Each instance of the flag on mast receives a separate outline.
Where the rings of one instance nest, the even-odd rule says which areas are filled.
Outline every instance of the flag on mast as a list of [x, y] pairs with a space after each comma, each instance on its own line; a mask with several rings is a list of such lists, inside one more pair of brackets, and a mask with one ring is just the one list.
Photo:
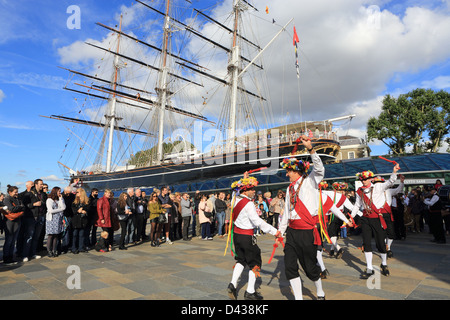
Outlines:
[[300, 72], [298, 58], [298, 48], [297, 43], [299, 43], [299, 39], [297, 34], [295, 26], [294, 27], [294, 33], [293, 40], [293, 44], [295, 48], [296, 64], [297, 77], [300, 78]]

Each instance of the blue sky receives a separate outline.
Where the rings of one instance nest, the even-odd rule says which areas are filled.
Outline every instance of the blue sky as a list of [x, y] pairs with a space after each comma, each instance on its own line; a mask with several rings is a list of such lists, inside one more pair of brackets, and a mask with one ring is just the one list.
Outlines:
[[[333, 117], [356, 112], [358, 117], [349, 133], [363, 136], [364, 126], [369, 116], [379, 112], [381, 98], [388, 93], [398, 95], [419, 87], [450, 90], [450, 12], [449, 1], [436, 0], [432, 1], [390, 1], [386, 0], [362, 1], [338, 0], [331, 5], [323, 0], [307, 5], [305, 1], [290, 0], [258, 1], [258, 5], [262, 11], [268, 5], [271, 13], [263, 18], [276, 18], [280, 23], [293, 16], [303, 46], [300, 57], [302, 72], [306, 77], [304, 90], [305, 108], [303, 115], [306, 119], [320, 120], [329, 114]], [[90, 38], [100, 40], [108, 34], [94, 23], [99, 22], [112, 26], [117, 23], [117, 16], [121, 11], [136, 5], [134, 1], [106, 0], [91, 1], [57, 0], [16, 1], [0, 0], [0, 146], [1, 150], [0, 171], [1, 192], [4, 192], [7, 184], [17, 185], [23, 191], [25, 181], [41, 178], [51, 185], [64, 186], [63, 173], [57, 163], [69, 135], [67, 124], [39, 117], [39, 115], [63, 114], [74, 110], [76, 106], [73, 95], [61, 89], [69, 79], [68, 73], [57, 66], [74, 67], [62, 63], [66, 57], [62, 57], [61, 48], [66, 48], [78, 41], [84, 41]], [[363, 33], [365, 15], [370, 6], [379, 10], [380, 26], [374, 26], [376, 35]], [[66, 12], [70, 5], [77, 5], [81, 10], [81, 29], [68, 29], [67, 21], [71, 14]], [[343, 109], [339, 112], [325, 108], [334, 100], [327, 86], [332, 87], [342, 102], [335, 107]], [[380, 144], [372, 143], [372, 155], [386, 154], [387, 150]], [[358, 89], [348, 81], [340, 81], [338, 76], [346, 73], [362, 87]], [[193, 4], [203, 8], [209, 6], [213, 1], [192, 0]], [[399, 48], [383, 47], [392, 39], [398, 39]], [[376, 61], [370, 66], [375, 51], [375, 56], [382, 56], [383, 61]], [[316, 92], [316, 81], [325, 88]], [[340, 38], [348, 42], [334, 43], [333, 39]], [[313, 79], [318, 70], [323, 78]], [[360, 65], [359, 57], [369, 60]], [[316, 103], [323, 107], [308, 108]], [[359, 55], [359, 50], [365, 54]]]

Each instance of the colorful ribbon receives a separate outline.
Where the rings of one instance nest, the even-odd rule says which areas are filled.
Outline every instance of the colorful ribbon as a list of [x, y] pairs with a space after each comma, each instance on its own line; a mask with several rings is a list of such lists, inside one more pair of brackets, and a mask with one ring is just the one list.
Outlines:
[[236, 197], [236, 192], [233, 192], [231, 207], [230, 219], [229, 226], [227, 241], [225, 250], [224, 255], [225, 256], [228, 249], [228, 246], [231, 245], [231, 255], [235, 254], [233, 247], [233, 235], [234, 231], [233, 210], [235, 205]]

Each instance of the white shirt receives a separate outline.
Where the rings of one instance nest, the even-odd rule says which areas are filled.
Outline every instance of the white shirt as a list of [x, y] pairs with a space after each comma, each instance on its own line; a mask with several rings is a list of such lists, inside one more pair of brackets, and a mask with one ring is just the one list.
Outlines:
[[244, 195], [240, 195], [236, 200], [235, 207], [241, 201], [245, 198], [250, 200], [244, 207], [239, 214], [237, 218], [234, 222], [235, 226], [241, 229], [247, 230], [252, 229], [258, 227], [265, 233], [269, 233], [273, 235], [277, 234], [277, 229], [270, 225], [260, 218], [256, 211], [256, 208], [252, 200]]
[[[404, 186], [405, 185], [401, 182], [399, 186], [397, 188], [393, 189], [388, 189], [385, 191], [385, 195], [386, 201], [390, 207], [391, 205], [392, 207], [393, 200], [393, 196], [397, 195], [399, 193], [403, 190]], [[395, 205], [396, 207], [396, 202]]]
[[[379, 209], [383, 207], [386, 201], [385, 191], [389, 189], [395, 182], [397, 178], [397, 173], [392, 173], [390, 177], [386, 182], [373, 184], [367, 188], [363, 188], [362, 191], [366, 194], [369, 199], [371, 198], [373, 203], [375, 207]], [[362, 216], [362, 207], [364, 203], [360, 196], [356, 192], [356, 199], [351, 215], [353, 218], [357, 214]], [[372, 190], [372, 195], [370, 194]]]
[[439, 196], [436, 194], [435, 194], [430, 198], [426, 198], [423, 200], [424, 204], [430, 207], [434, 205], [439, 199]]
[[354, 210], [353, 209], [353, 205], [345, 195], [346, 194], [341, 194], [337, 192], [324, 190], [323, 193], [327, 195], [333, 200], [335, 199], [335, 195], [336, 195], [336, 199], [335, 203], [336, 205], [338, 201], [339, 202], [341, 196], [345, 197], [345, 201], [344, 202], [338, 209], [342, 211], [346, 208], [350, 211]]
[[[311, 154], [311, 156], [313, 163], [313, 171], [306, 177], [302, 177], [295, 182], [294, 186], [294, 190], [297, 191], [301, 183], [301, 189], [298, 195], [299, 198], [306, 207], [311, 215], [312, 216], [318, 216], [319, 204], [320, 206], [319, 184], [323, 179], [325, 172], [325, 170], [321, 160], [317, 153]], [[286, 230], [290, 220], [301, 219], [293, 207], [290, 211], [290, 189], [288, 186], [286, 194], [285, 209], [281, 219], [279, 229], [283, 235]], [[344, 215], [334, 204], [331, 211], [342, 220], [348, 223], [348, 219]], [[323, 193], [322, 201], [323, 205], [329, 197]]]

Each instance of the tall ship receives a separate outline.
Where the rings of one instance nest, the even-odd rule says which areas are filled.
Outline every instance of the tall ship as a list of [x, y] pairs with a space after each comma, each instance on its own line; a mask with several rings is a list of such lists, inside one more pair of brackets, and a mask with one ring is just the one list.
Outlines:
[[136, 0], [128, 14], [121, 14], [117, 24], [97, 23], [98, 28], [107, 34], [101, 41], [89, 40], [84, 45], [92, 49], [97, 59], [93, 65], [79, 69], [64, 67], [71, 77], [64, 89], [73, 93], [77, 109], [71, 114], [44, 116], [70, 123], [68, 139], [58, 163], [67, 178], [80, 178], [84, 188], [123, 190], [129, 187], [156, 188], [163, 186], [185, 186], [180, 191], [194, 191], [200, 183], [214, 179], [226, 179], [242, 174], [246, 171], [264, 168], [259, 174], [273, 174], [279, 171], [279, 164], [284, 157], [293, 156], [306, 160], [309, 154], [296, 141], [301, 134], [310, 135], [314, 147], [324, 162], [334, 162], [341, 147], [332, 128], [334, 119], [321, 121], [312, 127], [305, 121], [293, 128], [288, 119], [279, 116], [282, 97], [270, 98], [271, 89], [268, 84], [265, 64], [273, 59], [295, 60], [293, 52], [272, 54], [269, 60], [265, 60], [266, 49], [276, 44], [280, 34], [287, 33], [295, 40], [296, 32], [292, 33], [292, 20], [280, 26], [271, 20], [273, 33], [261, 46], [257, 41], [254, 19], [267, 20], [263, 8], [257, 8], [251, 1], [241, 0], [225, 1], [206, 8], [193, 8], [189, 0], [144, 1]]

